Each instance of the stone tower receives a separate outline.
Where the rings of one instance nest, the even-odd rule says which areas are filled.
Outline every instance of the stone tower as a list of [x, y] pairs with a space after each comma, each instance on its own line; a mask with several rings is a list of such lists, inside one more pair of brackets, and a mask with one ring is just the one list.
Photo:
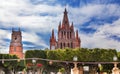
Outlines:
[[65, 9], [62, 24], [60, 21], [58, 28], [58, 38], [57, 42], [56, 39], [54, 35], [54, 30], [52, 30], [52, 36], [50, 38], [50, 49], [57, 49], [58, 48], [63, 49], [67, 47], [70, 48], [80, 48], [81, 42], [80, 38], [78, 34], [78, 29], [75, 33], [74, 28], [74, 26], [72, 22], [70, 26], [69, 21], [66, 8]]
[[16, 31], [12, 29], [12, 32], [10, 45], [9, 50], [9, 54], [17, 55], [19, 58], [23, 58], [23, 51], [22, 38], [22, 34], [20, 29], [20, 27], [18, 31]]

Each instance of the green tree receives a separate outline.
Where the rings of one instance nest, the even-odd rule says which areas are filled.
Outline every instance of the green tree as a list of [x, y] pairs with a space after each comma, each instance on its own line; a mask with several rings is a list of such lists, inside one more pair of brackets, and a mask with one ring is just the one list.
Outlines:
[[[26, 59], [33, 58], [37, 61], [36, 62], [34, 65], [32, 61], [34, 59], [26, 60], [27, 70], [35, 68], [37, 70], [39, 70], [37, 71], [42, 73], [42, 71], [46, 68], [47, 64], [47, 62], [42, 60], [43, 59], [47, 59], [46, 58], [46, 52], [48, 51], [44, 50], [28, 50], [27, 52], [26, 50], [25, 57]], [[36, 60], [36, 58], [37, 58], [37, 59]], [[41, 66], [40, 67], [40, 65], [41, 65]], [[41, 58], [42, 58], [42, 59], [41, 59]]]
[[[16, 73], [17, 71], [22, 71], [25, 67], [23, 62], [19, 62], [16, 59], [18, 59], [18, 57], [16, 55], [9, 55], [9, 54], [0, 54], [0, 59], [2, 59], [2, 61], [0, 62], [0, 66], [3, 67], [4, 72], [5, 71], [5, 74], [12, 74], [10, 73], [11, 70], [13, 73]], [[6, 59], [8, 59], [7, 61]], [[13, 59], [11, 60], [11, 59]], [[10, 60], [9, 60], [10, 59]], [[15, 60], [14, 60], [15, 59]]]
[[[73, 66], [73, 63], [71, 63], [73, 61], [73, 57], [76, 56], [78, 57], [78, 61], [81, 62], [112, 62], [113, 60], [113, 56], [115, 56], [116, 55], [117, 57], [117, 51], [113, 49], [106, 49], [96, 48], [92, 49], [84, 48], [78, 48], [74, 49], [68, 48], [66, 48], [64, 49], [48, 50], [49, 49], [45, 50], [32, 50], [26, 51], [25, 57], [28, 58], [40, 58], [49, 59], [51, 59], [46, 61], [46, 62], [44, 61], [43, 63], [43, 59], [41, 62], [41, 60], [37, 60], [37, 62], [42, 63], [44, 66], [43, 65], [44, 69], [45, 70], [50, 71], [52, 70], [57, 71], [61, 68], [64, 68], [67, 72], [70, 72], [70, 68], [74, 67]], [[96, 67], [96, 70], [98, 66], [97, 64], [95, 65], [86, 64], [94, 67]], [[105, 69], [108, 70], [105, 65], [101, 65], [103, 66], [102, 69], [105, 70]], [[51, 60], [54, 63], [51, 65], [49, 65], [49, 61]], [[31, 60], [27, 60], [26, 63], [32, 63], [32, 61]], [[109, 68], [110, 69], [113, 67], [109, 65], [108, 64]], [[78, 66], [81, 66], [81, 64], [78, 64]], [[55, 61], [58, 60], [60, 61]], [[70, 60], [71, 62], [69, 62]], [[66, 73], [68, 74], [70, 73]]]

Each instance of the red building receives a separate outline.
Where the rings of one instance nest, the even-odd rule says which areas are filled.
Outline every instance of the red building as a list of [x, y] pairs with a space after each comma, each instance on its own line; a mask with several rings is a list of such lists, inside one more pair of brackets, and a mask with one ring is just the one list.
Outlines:
[[54, 35], [54, 30], [52, 30], [52, 36], [50, 38], [50, 49], [57, 49], [58, 48], [63, 49], [67, 47], [70, 48], [80, 48], [81, 42], [80, 38], [78, 34], [78, 29], [75, 33], [74, 28], [73, 22], [70, 26], [69, 21], [67, 13], [67, 10], [65, 9], [62, 23], [59, 23], [58, 30], [58, 38], [57, 42], [56, 39]]
[[17, 31], [16, 31], [12, 29], [12, 32], [10, 45], [9, 50], [9, 54], [17, 55], [19, 58], [23, 58], [23, 50], [22, 39], [21, 30], [20, 29]]

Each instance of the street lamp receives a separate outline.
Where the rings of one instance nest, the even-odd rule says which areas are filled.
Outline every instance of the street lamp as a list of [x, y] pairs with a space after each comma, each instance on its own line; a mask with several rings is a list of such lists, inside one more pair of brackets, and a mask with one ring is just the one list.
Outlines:
[[36, 60], [34, 59], [32, 59], [33, 67], [33, 74], [35, 74], [35, 66]]
[[78, 61], [78, 57], [76, 56], [74, 56], [73, 59], [73, 61]]
[[74, 64], [74, 68], [77, 68], [77, 65], [78, 57], [76, 56], [73, 57]]
[[117, 62], [116, 62], [118, 58], [116, 57], [118, 56], [114, 56], [113, 59], [114, 63], [114, 67], [118, 68], [117, 67]]
[[117, 61], [118, 60], [117, 56], [114, 56], [113, 59], [113, 61]]
[[33, 58], [32, 63], [35, 64], [36, 62], [35, 58], [34, 60]]
[[73, 74], [79, 74], [79, 69], [78, 71], [77, 64], [78, 58], [79, 57], [75, 56], [73, 58], [74, 63]]
[[119, 74], [119, 69], [117, 67], [117, 60], [118, 60], [117, 56], [115, 56], [113, 57], [114, 65], [114, 66], [112, 70], [112, 74]]

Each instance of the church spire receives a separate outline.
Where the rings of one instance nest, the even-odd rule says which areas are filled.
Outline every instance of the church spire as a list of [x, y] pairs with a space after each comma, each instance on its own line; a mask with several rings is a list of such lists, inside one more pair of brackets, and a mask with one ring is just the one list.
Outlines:
[[80, 38], [78, 34], [78, 30], [76, 30], [76, 38], [79, 43], [80, 43]]
[[59, 22], [58, 31], [61, 29], [61, 22]]
[[54, 38], [54, 29], [52, 29], [52, 38]]
[[76, 39], [80, 38], [78, 36], [78, 30], [76, 30]]
[[55, 49], [56, 43], [56, 38], [54, 36], [54, 29], [52, 29], [52, 35], [50, 39], [50, 49]]
[[74, 31], [73, 21], [71, 25], [71, 30], [73, 30]]
[[65, 9], [63, 19], [62, 23], [62, 27], [69, 27], [69, 22], [67, 13], [68, 13], [66, 9], [65, 7]]

